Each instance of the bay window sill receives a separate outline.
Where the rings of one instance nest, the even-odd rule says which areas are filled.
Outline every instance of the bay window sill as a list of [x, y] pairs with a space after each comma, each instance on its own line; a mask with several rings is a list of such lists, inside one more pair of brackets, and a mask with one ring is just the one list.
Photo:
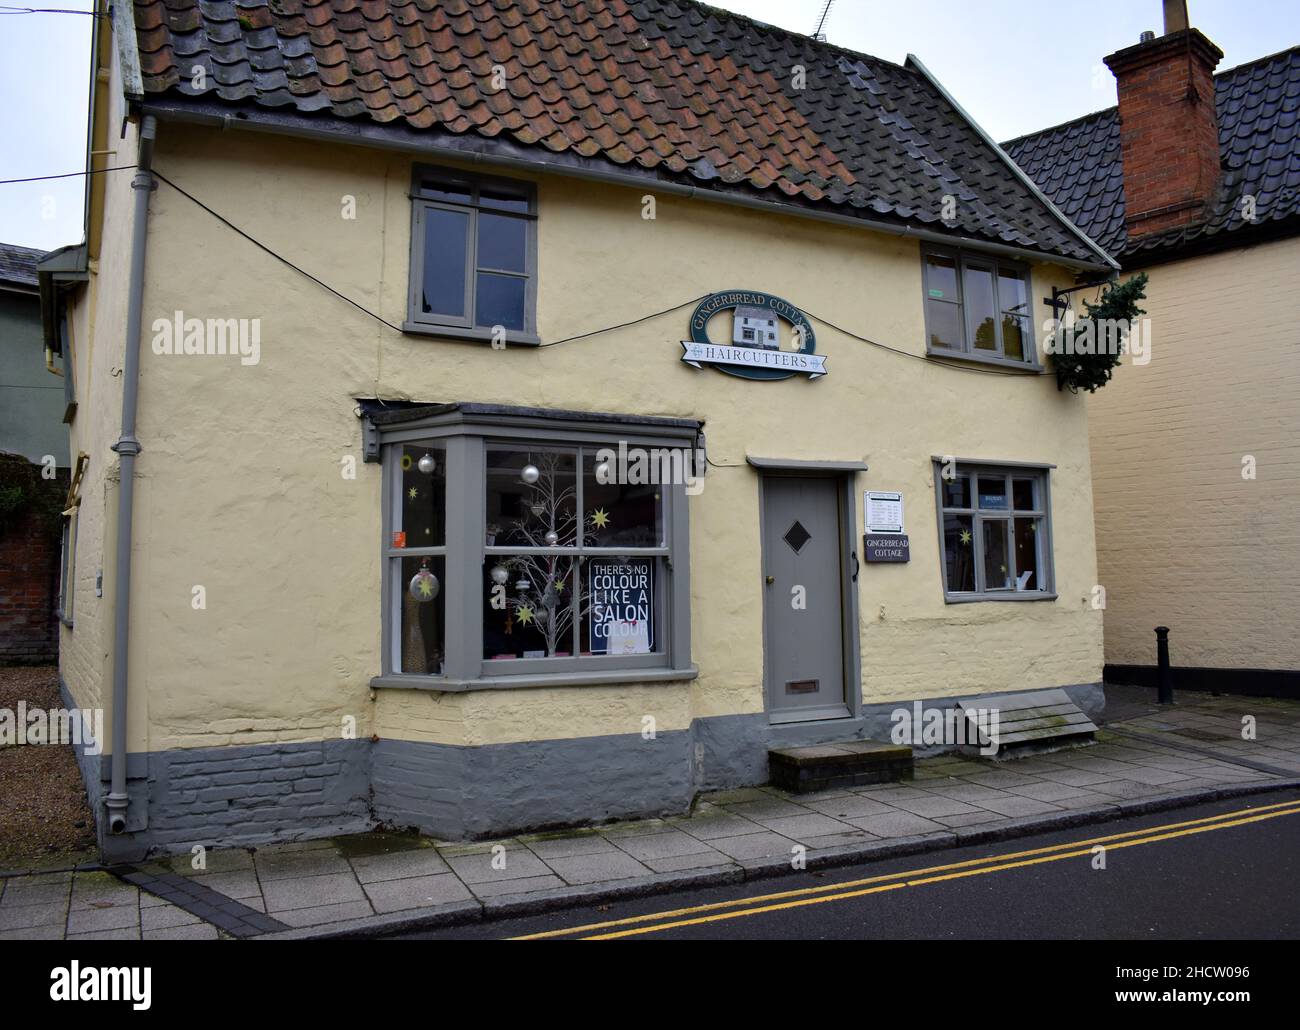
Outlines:
[[698, 668], [692, 665], [681, 669], [665, 668], [623, 669], [542, 674], [530, 674], [470, 679], [453, 679], [445, 677], [392, 673], [377, 676], [371, 679], [370, 686], [375, 689], [411, 689], [441, 692], [465, 692], [482, 690], [611, 685], [690, 681], [698, 678]]

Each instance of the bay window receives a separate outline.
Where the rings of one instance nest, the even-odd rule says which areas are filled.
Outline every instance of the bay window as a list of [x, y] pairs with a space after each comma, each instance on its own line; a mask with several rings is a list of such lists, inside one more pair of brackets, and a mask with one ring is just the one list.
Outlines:
[[[679, 454], [693, 447], [698, 424], [684, 419], [615, 420], [616, 416], [541, 414], [481, 405], [455, 405], [376, 417], [386, 484], [384, 560], [384, 668], [377, 685], [401, 685], [409, 678], [427, 678], [434, 689], [682, 678], [690, 676], [687, 505], [684, 484], [657, 472], [684, 466]], [[617, 455], [631, 453], [661, 455], [677, 450], [679, 461], [626, 468]]]

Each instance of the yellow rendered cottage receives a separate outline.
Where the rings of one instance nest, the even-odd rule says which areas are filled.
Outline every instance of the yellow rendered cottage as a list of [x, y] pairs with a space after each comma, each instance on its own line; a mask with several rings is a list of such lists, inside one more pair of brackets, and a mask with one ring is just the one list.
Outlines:
[[52, 256], [44, 274], [48, 343], [67, 365], [75, 394], [71, 452], [88, 454], [71, 525], [60, 673], [71, 703], [108, 712], [102, 755], [82, 754], [106, 856], [319, 836], [385, 823], [451, 838], [686, 810], [697, 791], [765, 782], [772, 747], [889, 737], [895, 710], [1063, 688], [1086, 712], [1100, 707], [1103, 656], [1085, 400], [1056, 384], [1042, 340], [1053, 289], [1113, 275], [1115, 263], [1059, 212], [914, 58], [900, 66], [682, 0], [499, 3], [422, 0], [137, 0], [98, 20], [87, 244]]

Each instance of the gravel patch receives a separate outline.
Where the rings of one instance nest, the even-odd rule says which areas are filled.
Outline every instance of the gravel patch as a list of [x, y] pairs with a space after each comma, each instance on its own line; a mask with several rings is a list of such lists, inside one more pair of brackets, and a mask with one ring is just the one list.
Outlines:
[[[93, 819], [71, 745], [24, 745], [0, 747], [0, 870], [8, 870], [70, 865], [96, 859]], [[16, 712], [19, 700], [25, 700], [28, 706], [50, 709], [63, 707], [55, 666], [0, 667], [0, 707]]]

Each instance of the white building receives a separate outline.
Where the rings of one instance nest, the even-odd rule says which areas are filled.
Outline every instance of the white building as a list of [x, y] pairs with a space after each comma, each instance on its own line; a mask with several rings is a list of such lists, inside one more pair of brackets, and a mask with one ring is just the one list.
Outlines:
[[779, 349], [779, 337], [776, 318], [772, 313], [761, 308], [749, 306], [739, 306], [734, 309], [733, 334], [733, 343], [740, 345], [761, 347], [767, 349]]

